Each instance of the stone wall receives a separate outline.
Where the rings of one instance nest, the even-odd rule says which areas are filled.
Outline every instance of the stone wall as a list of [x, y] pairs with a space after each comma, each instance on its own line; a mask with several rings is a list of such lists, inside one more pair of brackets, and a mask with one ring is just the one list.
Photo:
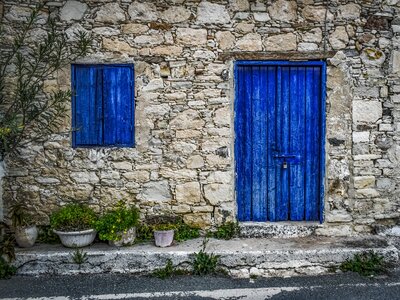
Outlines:
[[[21, 197], [28, 199], [36, 211], [41, 222], [47, 223], [49, 211], [72, 200], [86, 201], [100, 211], [122, 199], [138, 204], [143, 215], [170, 211], [183, 215], [187, 222], [207, 227], [235, 218], [233, 132], [233, 62], [237, 56], [262, 59], [273, 57], [284, 59], [307, 57], [316, 58], [327, 57], [328, 65], [327, 94], [327, 118], [325, 223], [317, 232], [324, 235], [351, 235], [371, 232], [376, 226], [394, 224], [399, 217], [400, 179], [400, 33], [400, 0], [327, 1], [276, 1], [225, 0], [211, 1], [184, 0], [144, 1], [48, 1], [40, 19], [57, 18], [59, 28], [65, 31], [71, 41], [78, 30], [90, 31], [93, 36], [92, 53], [80, 62], [105, 63], [135, 63], [136, 148], [72, 149], [69, 133], [51, 136], [47, 142], [22, 149], [20, 155], [8, 160], [7, 181], [4, 186], [6, 199]], [[21, 3], [5, 0], [2, 19], [12, 35], [12, 23], [22, 21], [35, 1]], [[45, 83], [46, 91], [70, 87], [70, 68], [65, 69]], [[30, 35], [39, 41], [45, 33], [42, 21]], [[69, 115], [62, 130], [67, 133], [71, 122]]]

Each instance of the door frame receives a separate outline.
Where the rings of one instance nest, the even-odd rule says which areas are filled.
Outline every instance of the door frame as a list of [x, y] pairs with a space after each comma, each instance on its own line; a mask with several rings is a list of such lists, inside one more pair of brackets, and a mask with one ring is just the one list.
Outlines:
[[[233, 72], [234, 76], [233, 80], [234, 98], [233, 106], [234, 138], [234, 179], [235, 191], [234, 196], [236, 208], [237, 208], [237, 191], [236, 186], [237, 178], [236, 161], [237, 163], [236, 152], [236, 116], [238, 107], [236, 103], [238, 96], [237, 80], [238, 76], [238, 66], [313, 66], [317, 66], [321, 67], [321, 101], [320, 105], [321, 127], [321, 136], [323, 137], [320, 142], [320, 163], [319, 170], [321, 175], [319, 185], [320, 190], [319, 197], [319, 220], [322, 224], [324, 220], [324, 203], [325, 189], [326, 151], [325, 147], [326, 143], [326, 60], [320, 60], [299, 61], [279, 60], [238, 60], [233, 63]], [[238, 220], [238, 213], [236, 209], [236, 217]]]

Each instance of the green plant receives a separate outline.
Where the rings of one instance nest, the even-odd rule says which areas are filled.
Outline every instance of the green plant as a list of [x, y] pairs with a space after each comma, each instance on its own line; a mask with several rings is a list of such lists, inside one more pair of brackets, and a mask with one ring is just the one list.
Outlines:
[[345, 272], [349, 271], [358, 273], [363, 276], [371, 276], [384, 273], [387, 271], [387, 264], [384, 259], [384, 257], [378, 254], [373, 251], [363, 252], [359, 254], [355, 254], [353, 258], [347, 260], [340, 265], [340, 270]]
[[154, 238], [153, 231], [152, 227], [146, 224], [140, 224], [139, 226], [138, 224], [136, 235], [137, 233], [136, 239], [137, 241], [142, 242], [151, 240]]
[[167, 224], [157, 224], [152, 226], [153, 230], [156, 231], [163, 231], [176, 230], [177, 226], [177, 224], [165, 223]]
[[86, 205], [80, 204], [68, 204], [68, 205], [53, 213], [50, 217], [50, 223], [52, 228], [57, 230], [68, 231], [76, 231], [85, 230], [93, 228], [97, 218], [95, 212], [91, 208]]
[[134, 207], [127, 207], [123, 201], [119, 201], [115, 208], [107, 212], [96, 221], [95, 227], [99, 234], [99, 238], [102, 240], [116, 241], [121, 239], [123, 233], [126, 233], [127, 230], [138, 225], [139, 216], [139, 212], [138, 208]]
[[33, 222], [32, 217], [29, 213], [29, 209], [26, 204], [21, 201], [16, 202], [9, 206], [11, 207], [10, 208], [9, 213], [12, 224], [14, 228], [18, 227], [22, 227], [31, 225]]
[[237, 222], [227, 222], [225, 223], [224, 223], [220, 226], [218, 226], [216, 231], [211, 233], [210, 235], [218, 239], [222, 239], [227, 240], [231, 239], [236, 236], [239, 232], [239, 226]]
[[37, 28], [37, 23], [45, 4], [40, 4], [31, 10], [31, 14], [27, 17], [26, 21], [12, 23], [13, 38], [6, 37], [11, 29], [5, 30], [5, 26], [0, 26], [0, 39], [2, 43], [2, 49], [0, 53], [0, 106], [2, 110], [0, 117], [0, 161], [3, 161], [6, 155], [17, 151], [17, 149], [33, 142], [45, 140], [50, 134], [59, 132], [67, 111], [67, 104], [71, 97], [71, 92], [57, 89], [53, 92], [45, 92], [45, 81], [50, 78], [58, 71], [65, 67], [72, 61], [87, 54], [91, 43], [91, 37], [82, 31], [78, 32], [73, 42], [67, 42], [66, 34], [58, 28], [55, 20], [51, 15], [44, 26], [46, 30], [46, 36], [33, 42], [31, 33]]
[[193, 270], [194, 274], [199, 275], [215, 274], [217, 270], [217, 268], [219, 261], [220, 256], [212, 253], [207, 253], [206, 251], [206, 247], [208, 242], [208, 238], [207, 237], [203, 240], [202, 244], [202, 248], [198, 253], [194, 253], [193, 268]]
[[6, 234], [3, 238], [0, 244], [0, 255], [1, 257], [5, 257], [10, 261], [16, 260], [15, 259], [15, 250], [14, 246], [15, 244], [15, 240], [14, 236], [10, 234]]
[[176, 227], [174, 239], [179, 242], [179, 241], [183, 241], [191, 239], [198, 238], [200, 235], [200, 229], [196, 227], [192, 227], [182, 222]]
[[177, 276], [182, 275], [189, 274], [189, 272], [185, 270], [176, 268], [173, 264], [171, 260], [172, 259], [168, 259], [165, 267], [154, 271], [152, 275], [161, 279], [165, 279], [173, 276]]
[[48, 244], [56, 244], [60, 242], [60, 241], [59, 237], [55, 234], [51, 228], [51, 226], [45, 225], [43, 226], [39, 226], [38, 231], [38, 237], [37, 241], [41, 243]]
[[167, 263], [165, 267], [154, 271], [153, 275], [156, 277], [163, 279], [170, 277], [174, 274], [174, 271], [175, 269], [171, 260], [172, 259], [168, 259]]
[[0, 279], [7, 279], [16, 274], [16, 268], [8, 263], [1, 255], [0, 258]]
[[82, 250], [78, 248], [77, 247], [71, 255], [73, 262], [79, 265], [83, 264], [84, 263], [88, 261], [87, 253]]
[[[16, 271], [15, 267], [10, 265], [11, 261], [15, 260], [15, 252], [14, 245], [15, 241], [13, 236], [9, 234], [4, 234], [2, 237], [0, 244], [0, 279], [7, 279], [14, 275]], [[1, 222], [2, 228], [3, 226], [7, 229], [8, 227], [5, 223]]]

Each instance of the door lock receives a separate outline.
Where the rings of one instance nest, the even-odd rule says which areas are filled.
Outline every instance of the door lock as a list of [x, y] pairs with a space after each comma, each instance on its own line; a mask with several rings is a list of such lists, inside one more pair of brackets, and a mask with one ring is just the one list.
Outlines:
[[288, 165], [286, 161], [284, 161], [282, 165], [283, 169], [287, 169], [288, 167]]

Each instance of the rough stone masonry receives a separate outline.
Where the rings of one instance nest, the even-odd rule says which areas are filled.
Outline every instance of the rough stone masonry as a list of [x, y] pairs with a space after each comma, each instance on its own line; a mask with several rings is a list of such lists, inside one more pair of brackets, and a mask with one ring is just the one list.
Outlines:
[[[325, 223], [317, 229], [317, 234], [350, 236], [374, 232], [377, 227], [394, 225], [399, 219], [400, 186], [400, 0], [301, 0], [297, 1], [275, 0], [260, 1], [252, 0], [157, 0], [79, 1], [48, 1], [36, 27], [30, 34], [31, 41], [40, 41], [46, 33], [42, 25], [50, 18], [55, 18], [59, 27], [72, 40], [79, 29], [93, 34], [92, 53], [80, 62], [103, 63], [135, 63], [136, 146], [132, 148], [75, 149], [71, 147], [71, 117], [66, 115], [65, 126], [59, 130], [66, 133], [50, 136], [48, 141], [21, 149], [20, 155], [8, 158], [4, 194], [6, 204], [14, 197], [26, 198], [37, 213], [39, 223], [46, 224], [51, 211], [72, 200], [86, 201], [99, 212], [122, 199], [139, 205], [143, 216], [169, 211], [182, 215], [186, 222], [204, 227], [235, 219], [233, 106], [234, 100], [232, 65], [236, 54], [248, 57], [276, 57], [289, 59], [293, 57], [327, 58], [326, 167]], [[2, 20], [12, 39], [13, 24], [24, 21], [36, 1], [5, 1], [0, 6]], [[46, 91], [70, 88], [70, 68], [66, 68], [55, 77], [44, 82]]]

